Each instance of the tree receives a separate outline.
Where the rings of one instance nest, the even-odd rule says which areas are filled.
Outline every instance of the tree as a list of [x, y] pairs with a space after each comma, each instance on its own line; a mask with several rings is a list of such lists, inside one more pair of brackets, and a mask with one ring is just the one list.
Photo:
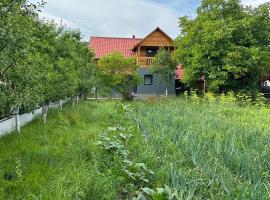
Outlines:
[[36, 107], [37, 103], [40, 101], [40, 97], [39, 93], [40, 85], [37, 80], [39, 79], [38, 66], [29, 65], [29, 61], [31, 60], [31, 56], [29, 53], [34, 40], [33, 33], [35, 29], [37, 14], [39, 7], [26, 1], [22, 0], [21, 1], [3, 0], [0, 5], [0, 83], [0, 93], [1, 109], [0, 107], [1, 116], [5, 116], [15, 112], [17, 116], [21, 107], [24, 111], [29, 111]]
[[210, 90], [217, 92], [232, 90], [235, 91], [244, 90], [253, 91], [257, 90], [260, 77], [269, 70], [270, 46], [270, 18], [269, 14], [270, 8], [270, 3], [264, 4], [256, 8], [242, 6], [239, 0], [203, 0], [201, 5], [197, 10], [197, 17], [193, 19], [186, 17], [181, 17], [179, 21], [181, 32], [175, 43], [177, 48], [175, 55], [178, 61], [184, 64], [185, 73], [184, 76], [184, 82], [193, 85], [200, 77], [204, 76]]
[[[93, 64], [93, 54], [80, 40], [80, 32], [76, 30], [65, 29], [61, 26], [57, 26], [54, 22], [43, 20], [38, 18], [39, 9], [45, 4], [43, 3], [35, 5], [25, 0], [3, 0], [0, 4], [0, 100], [0, 118], [8, 116], [16, 111], [16, 119], [18, 119], [19, 113], [32, 111], [41, 105], [43, 109], [43, 118], [45, 123], [46, 121], [48, 106], [51, 101], [57, 101], [67, 97], [74, 97], [78, 95], [81, 89], [86, 93], [90, 83], [86, 79], [92, 80], [93, 75], [91, 72]], [[19, 120], [18, 123], [18, 132], [19, 130]]]
[[166, 88], [166, 96], [168, 96], [168, 87], [172, 82], [172, 78], [174, 74], [177, 63], [175, 59], [172, 56], [171, 52], [164, 49], [165, 48], [160, 48], [157, 53], [155, 57], [153, 66], [150, 68], [150, 72], [154, 73], [158, 73], [161, 77], [161, 79], [164, 84]]
[[84, 44], [80, 44], [81, 48], [80, 49], [80, 54], [82, 55], [80, 65], [78, 69], [79, 76], [79, 80], [78, 91], [79, 95], [86, 99], [87, 95], [87, 94], [91, 93], [95, 85], [95, 75], [97, 68], [96, 70], [97, 67], [93, 59], [94, 55], [92, 51], [90, 51], [88, 47]]
[[131, 100], [132, 98], [132, 91], [134, 87], [138, 82], [138, 78], [136, 61], [134, 57], [128, 58], [124, 58], [122, 54], [118, 53], [112, 53], [100, 59], [98, 63], [98, 69], [100, 73], [101, 78], [105, 85], [106, 85], [110, 88], [118, 92], [123, 96], [124, 100]]

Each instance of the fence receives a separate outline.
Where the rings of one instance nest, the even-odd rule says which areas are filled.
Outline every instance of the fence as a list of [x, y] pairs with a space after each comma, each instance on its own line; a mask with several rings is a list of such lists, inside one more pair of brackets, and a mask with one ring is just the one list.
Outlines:
[[[0, 137], [4, 135], [8, 134], [16, 130], [16, 120], [14, 115], [13, 117], [5, 119], [0, 120]], [[30, 113], [23, 114], [19, 116], [20, 124], [20, 126], [23, 126], [34, 120], [36, 117], [42, 114], [42, 108], [39, 108]], [[60, 107], [63, 103], [64, 104], [70, 100], [70, 98], [65, 99], [67, 100], [63, 100], [59, 102], [52, 103], [49, 105], [49, 109], [56, 108]]]

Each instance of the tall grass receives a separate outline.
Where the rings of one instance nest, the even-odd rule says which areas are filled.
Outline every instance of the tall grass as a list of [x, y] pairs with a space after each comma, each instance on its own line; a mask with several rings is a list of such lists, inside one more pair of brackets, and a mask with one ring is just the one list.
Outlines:
[[[232, 99], [222, 98], [219, 103], [212, 99], [206, 102], [194, 97], [190, 100], [180, 99], [166, 99], [158, 101], [154, 99], [147, 102], [135, 102], [130, 106], [121, 106], [116, 102], [87, 102], [81, 103], [74, 108], [68, 106], [63, 110], [50, 111], [48, 123], [44, 126], [40, 118], [24, 128], [21, 135], [10, 135], [0, 139], [0, 199], [59, 199], [63, 200], [72, 199], [98, 200], [109, 199], [132, 199], [141, 186], [153, 189], [143, 191], [159, 191], [155, 188], [162, 188], [174, 194], [176, 188], [178, 192], [178, 199], [270, 199], [270, 134], [269, 119], [270, 109], [264, 106], [240, 105], [235, 104]], [[100, 145], [101, 136], [108, 128], [117, 126], [132, 130], [131, 136], [124, 140], [120, 140], [118, 136], [125, 137], [121, 128], [116, 135], [113, 130], [110, 136], [112, 140], [106, 138]], [[149, 177], [141, 168], [153, 171]], [[128, 152], [124, 157], [121, 152]]]
[[158, 102], [148, 104], [140, 103], [137, 104], [137, 111], [133, 116], [134, 121], [145, 138], [141, 153], [141, 157], [145, 157], [147, 162], [157, 174], [156, 186], [160, 186], [161, 183], [177, 188], [183, 199], [270, 199], [270, 132], [269, 119], [270, 109], [263, 107], [248, 106], [242, 107], [230, 102], [221, 104], [217, 103], [201, 103], [182, 100], [170, 100], [172, 101]]
[[46, 199], [50, 200], [81, 199], [117, 199], [117, 186], [123, 184], [116, 175], [112, 174], [109, 170], [100, 171], [100, 167], [103, 162], [102, 156], [105, 157], [95, 144], [97, 140], [99, 132], [112, 124], [117, 124], [122, 117], [115, 111], [115, 102], [103, 102], [97, 103], [88, 102], [77, 105], [74, 110], [71, 106], [67, 106], [63, 111], [58, 110], [54, 110], [49, 113], [49, 118], [48, 122], [45, 126], [40, 118], [23, 128], [21, 135], [11, 134], [0, 139], [0, 199]]

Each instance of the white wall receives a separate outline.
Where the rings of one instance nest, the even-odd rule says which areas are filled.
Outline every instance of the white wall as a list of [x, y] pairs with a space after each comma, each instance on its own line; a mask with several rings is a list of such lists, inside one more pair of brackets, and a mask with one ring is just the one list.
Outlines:
[[[16, 128], [15, 116], [11, 117], [12, 118], [0, 120], [0, 137], [4, 135], [8, 134], [14, 131]], [[32, 121], [38, 116], [42, 114], [42, 108], [38, 108], [40, 109], [37, 109], [31, 113], [28, 113], [20, 115], [20, 121], [21, 127], [27, 124]], [[53, 103], [49, 105], [49, 107], [50, 109], [55, 108], [61, 107], [60, 106], [59, 102], [55, 103]], [[62, 101], [63, 105], [65, 103], [70, 99], [67, 99]]]

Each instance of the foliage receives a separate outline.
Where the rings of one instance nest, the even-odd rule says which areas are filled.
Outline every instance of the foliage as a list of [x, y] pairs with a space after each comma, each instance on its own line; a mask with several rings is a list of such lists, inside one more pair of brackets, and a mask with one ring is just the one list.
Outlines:
[[142, 188], [139, 193], [137, 198], [133, 198], [133, 200], [168, 200], [179, 200], [181, 199], [178, 194], [176, 189], [173, 189], [167, 186], [163, 187], [165, 188], [157, 188], [156, 191], [149, 188]]
[[185, 96], [186, 100], [195, 104], [206, 103], [219, 103], [224, 105], [229, 104], [237, 104], [241, 106], [266, 106], [267, 99], [265, 98], [263, 94], [259, 93], [257, 93], [253, 96], [247, 93], [235, 93], [231, 91], [227, 93], [228, 94], [223, 93], [220, 95], [216, 95], [210, 92], [206, 93], [203, 95], [199, 95], [197, 94], [197, 90], [193, 90], [190, 92], [190, 96], [186, 91]]
[[155, 173], [154, 172], [147, 168], [145, 164], [143, 163], [136, 163], [128, 159], [129, 155], [129, 153], [127, 149], [126, 151], [127, 142], [133, 135], [131, 134], [132, 128], [132, 127], [127, 130], [126, 128], [122, 127], [118, 125], [114, 127], [109, 127], [107, 131], [100, 134], [100, 141], [97, 142], [97, 145], [102, 146], [105, 150], [109, 152], [120, 156], [121, 160], [121, 164], [120, 168], [122, 168], [123, 173], [125, 173], [128, 178], [132, 180], [137, 184], [141, 182], [144, 183], [148, 183], [149, 181], [148, 179], [149, 175], [153, 175]]
[[58, 26], [53, 22], [47, 21], [38, 17], [38, 13], [45, 4], [44, 2], [34, 4], [27, 1], [17, 1], [5, 0], [0, 3], [0, 15], [1, 19], [0, 24], [0, 119], [13, 113], [13, 111], [19, 109], [28, 112], [34, 109], [40, 105], [46, 105], [50, 102], [59, 100], [69, 96], [86, 95], [93, 86], [93, 72], [95, 68], [93, 62], [93, 53], [89, 50], [87, 46], [80, 42], [80, 35], [79, 31], [71, 30]]
[[121, 94], [125, 100], [131, 100], [132, 98], [132, 92], [138, 81], [137, 68], [137, 66], [135, 58], [124, 58], [122, 54], [116, 52], [108, 55], [102, 58], [98, 61], [98, 69], [100, 72], [100, 76], [105, 85], [110, 88]]
[[186, 17], [181, 17], [179, 21], [181, 32], [180, 36], [176, 40], [177, 49], [175, 55], [178, 61], [183, 63], [185, 70], [184, 81], [193, 86], [203, 74], [210, 90], [215, 92], [230, 91], [230, 90], [237, 91], [244, 89], [255, 92], [258, 86], [258, 81], [264, 73], [269, 72], [270, 42], [270, 14], [269, 16], [270, 7], [269, 3], [263, 4], [255, 8], [242, 6], [239, 0], [203, 0], [201, 5], [197, 10], [197, 17], [193, 19]]
[[161, 77], [162, 82], [163, 82], [166, 87], [166, 95], [168, 94], [167, 87], [172, 83], [173, 77], [177, 63], [172, 56], [171, 53], [163, 48], [160, 48], [157, 53], [155, 57], [153, 66], [150, 68], [150, 72], [154, 73], [158, 73]]
[[[38, 66], [29, 65], [29, 60], [31, 57], [29, 54], [34, 37], [33, 33], [35, 29], [35, 20], [37, 17], [36, 13], [38, 8], [36, 6], [25, 1], [16, 1], [6, 0], [0, 3], [0, 9], [0, 52], [0, 93], [1, 105], [0, 112], [4, 114], [13, 110], [19, 106], [31, 109], [36, 106], [36, 103], [43, 99], [39, 93], [40, 87], [39, 80]], [[33, 76], [34, 73], [37, 77]]]

